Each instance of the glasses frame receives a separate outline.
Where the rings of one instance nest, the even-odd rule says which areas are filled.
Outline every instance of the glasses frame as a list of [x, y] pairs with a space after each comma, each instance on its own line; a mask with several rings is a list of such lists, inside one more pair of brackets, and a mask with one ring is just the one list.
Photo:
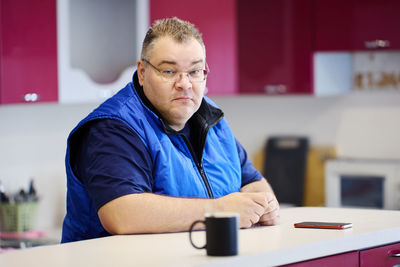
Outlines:
[[[203, 80], [197, 81], [192, 81], [191, 79], [188, 71], [180, 71], [176, 73], [180, 74], [178, 75], [179, 79], [175, 81], [167, 81], [168, 82], [176, 82], [180, 79], [181, 75], [180, 77], [181, 74], [185, 73], [187, 76], [190, 82], [202, 82], [206, 80], [208, 75], [210, 71], [209, 67], [208, 66], [207, 61], [205, 64], [206, 69], [203, 69], [203, 72], [204, 76]], [[141, 60], [149, 65], [154, 69], [159, 72], [162, 78], [163, 78], [166, 82], [165, 77], [161, 74], [163, 74], [163, 70], [160, 69], [155, 66], [149, 62], [149, 60], [142, 58]]]

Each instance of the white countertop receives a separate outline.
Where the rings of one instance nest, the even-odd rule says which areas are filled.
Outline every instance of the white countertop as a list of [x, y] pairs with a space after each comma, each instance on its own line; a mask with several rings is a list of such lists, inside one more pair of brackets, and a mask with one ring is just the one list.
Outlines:
[[[189, 242], [188, 233], [136, 235], [114, 236], [59, 245], [55, 245], [8, 252], [0, 255], [0, 266], [38, 266], [42, 267], [51, 266], [175, 266], [270, 266], [291, 263], [350, 251], [363, 249], [396, 242], [400, 242], [400, 211], [356, 209], [322, 208], [304, 207], [281, 209], [281, 222], [278, 226], [266, 227], [239, 230], [239, 255], [231, 257], [212, 257], [206, 256], [206, 251], [193, 248]], [[344, 230], [303, 229], [294, 228], [293, 224], [302, 221], [318, 221], [349, 222], [353, 223], [353, 228]], [[201, 244], [204, 240], [204, 231], [195, 232], [195, 242]]]

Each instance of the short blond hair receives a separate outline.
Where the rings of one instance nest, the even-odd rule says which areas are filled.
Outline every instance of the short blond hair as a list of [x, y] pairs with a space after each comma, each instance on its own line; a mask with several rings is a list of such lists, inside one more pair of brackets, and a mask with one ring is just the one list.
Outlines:
[[156, 20], [147, 32], [142, 45], [141, 58], [145, 58], [149, 56], [151, 50], [155, 42], [158, 38], [168, 36], [180, 43], [185, 42], [193, 38], [199, 42], [205, 51], [205, 46], [202, 37], [202, 35], [196, 27], [191, 23], [187, 21], [184, 21], [176, 17], [171, 18], [167, 18]]

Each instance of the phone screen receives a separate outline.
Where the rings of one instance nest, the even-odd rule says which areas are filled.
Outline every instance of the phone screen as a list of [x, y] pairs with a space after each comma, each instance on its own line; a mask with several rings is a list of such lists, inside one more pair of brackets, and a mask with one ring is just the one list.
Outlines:
[[310, 228], [329, 229], [345, 229], [350, 228], [352, 227], [352, 223], [332, 222], [318, 222], [311, 221], [307, 222], [304, 222], [296, 223], [295, 222], [294, 227], [299, 228]]

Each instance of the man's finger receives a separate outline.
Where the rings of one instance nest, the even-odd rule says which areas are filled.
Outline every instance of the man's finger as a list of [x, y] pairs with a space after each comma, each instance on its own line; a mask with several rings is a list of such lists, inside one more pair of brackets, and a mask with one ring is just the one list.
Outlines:
[[263, 192], [258, 192], [256, 193], [252, 193], [252, 198], [256, 203], [260, 205], [265, 209], [267, 208], [268, 204], [268, 200], [266, 194]]

